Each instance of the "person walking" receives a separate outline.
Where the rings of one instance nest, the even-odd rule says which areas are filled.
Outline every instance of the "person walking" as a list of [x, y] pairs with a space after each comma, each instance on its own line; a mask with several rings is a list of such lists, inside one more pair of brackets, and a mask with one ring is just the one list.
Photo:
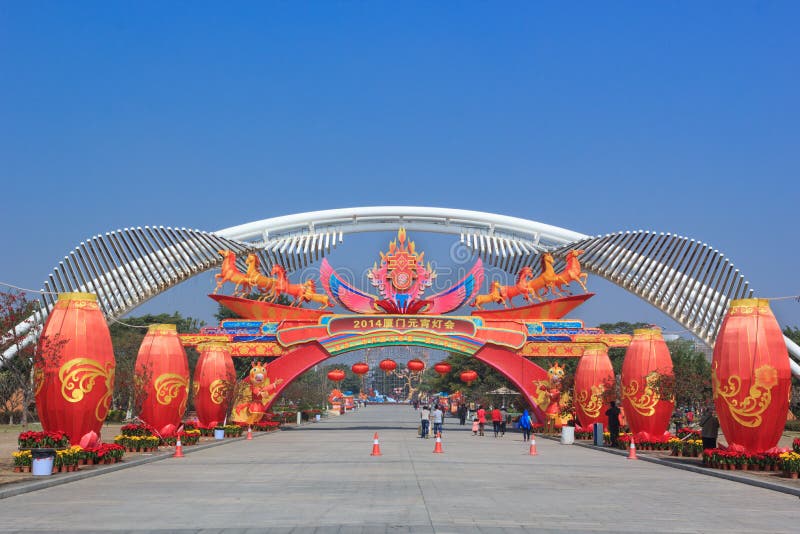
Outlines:
[[705, 413], [700, 420], [701, 430], [701, 436], [703, 445], [703, 449], [713, 449], [717, 447], [717, 441], [719, 429], [719, 421], [715, 412], [715, 407], [712, 405], [707, 408]]
[[486, 420], [486, 413], [482, 405], [479, 405], [476, 415], [478, 420], [479, 430], [479, 435], [484, 437], [484, 431]]
[[422, 409], [420, 413], [421, 433], [421, 438], [426, 439], [428, 438], [431, 413], [429, 408], [426, 404]]
[[532, 425], [532, 421], [529, 413], [527, 409], [525, 409], [520, 417], [518, 424], [523, 433], [523, 441], [528, 442], [530, 439]]
[[467, 408], [465, 404], [460, 404], [458, 410], [459, 422], [461, 426], [465, 425], [467, 416]]
[[478, 433], [479, 429], [479, 425], [477, 416], [475, 416], [472, 423], [472, 432], [475, 437]]
[[503, 437], [505, 433], [507, 423], [510, 418], [507, 411], [505, 406], [502, 406], [500, 411], [501, 413], [502, 421], [501, 419], [500, 432], [501, 437]]
[[611, 446], [615, 448], [618, 444], [618, 441], [620, 426], [619, 422], [620, 410], [616, 405], [615, 401], [610, 401], [610, 408], [604, 413], [608, 418], [608, 428], [610, 435]]
[[493, 408], [491, 411], [491, 418], [493, 426], [494, 437], [497, 438], [499, 434], [502, 417], [501, 411], [497, 408]]
[[433, 422], [433, 432], [435, 437], [441, 434], [442, 430], [443, 418], [443, 412], [441, 409], [440, 405], [437, 404], [432, 414]]

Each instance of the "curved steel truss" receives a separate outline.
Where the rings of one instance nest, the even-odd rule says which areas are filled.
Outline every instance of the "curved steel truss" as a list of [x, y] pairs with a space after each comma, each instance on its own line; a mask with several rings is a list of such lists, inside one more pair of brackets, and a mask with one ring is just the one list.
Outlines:
[[[539, 253], [550, 251], [558, 261], [556, 271], [561, 269], [567, 250], [578, 248], [585, 251], [580, 260], [585, 271], [602, 277], [642, 298], [674, 319], [711, 346], [730, 300], [752, 296], [748, 282], [725, 256], [707, 245], [685, 237], [644, 231], [624, 232], [595, 237], [529, 220], [475, 211], [419, 207], [363, 207], [312, 212], [261, 220], [213, 232], [159, 227], [131, 228], [107, 233], [82, 242], [57, 265], [44, 284], [45, 292], [87, 291], [96, 293], [102, 310], [108, 318], [120, 317], [160, 293], [200, 273], [221, 266], [220, 249], [228, 249], [236, 252], [240, 269], [244, 270], [243, 254], [256, 253], [267, 268], [277, 262], [290, 270], [300, 269], [322, 258], [342, 241], [345, 234], [359, 232], [394, 231], [399, 225], [411, 230], [459, 235], [462, 244], [491, 264], [513, 273], [525, 264], [537, 270]], [[56, 300], [46, 292], [42, 303], [46, 314]], [[792, 361], [796, 375], [800, 368]]]

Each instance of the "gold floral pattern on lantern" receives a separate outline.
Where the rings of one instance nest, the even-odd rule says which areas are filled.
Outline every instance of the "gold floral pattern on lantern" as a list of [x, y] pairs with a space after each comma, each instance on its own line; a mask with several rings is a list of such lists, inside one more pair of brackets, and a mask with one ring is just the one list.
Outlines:
[[105, 368], [93, 359], [87, 358], [75, 358], [63, 364], [59, 370], [58, 374], [61, 385], [61, 395], [67, 402], [76, 403], [82, 401], [86, 394], [92, 391], [98, 379], [102, 377], [107, 391], [100, 399], [95, 409], [95, 417], [100, 421], [104, 420], [110, 405], [115, 371], [113, 362], [106, 364]]
[[749, 389], [748, 394], [745, 398], [740, 400], [735, 398], [741, 392], [742, 380], [739, 375], [731, 375], [724, 384], [720, 382], [717, 372], [717, 367], [716, 363], [712, 372], [713, 394], [715, 401], [720, 397], [728, 407], [733, 418], [742, 425], [750, 428], [759, 427], [762, 423], [762, 415], [770, 405], [772, 400], [771, 390], [778, 382], [778, 376], [777, 369], [770, 365], [764, 365], [756, 369], [754, 375], [754, 382]]
[[184, 391], [188, 393], [188, 378], [175, 373], [164, 373], [155, 380], [153, 385], [156, 392], [156, 399], [158, 403], [165, 406], [169, 404]]
[[227, 398], [229, 392], [231, 388], [231, 383], [228, 381], [220, 379], [216, 379], [210, 384], [209, 389], [212, 402], [219, 405], [223, 404]]
[[622, 388], [623, 397], [628, 399], [634, 409], [640, 414], [644, 416], [652, 416], [655, 412], [655, 408], [661, 398], [655, 387], [660, 375], [654, 371], [645, 376], [645, 385], [642, 391], [639, 391], [640, 385], [638, 380], [632, 380], [628, 386]]
[[38, 396], [44, 384], [45, 380], [44, 369], [40, 366], [36, 366], [33, 373], [34, 387], [34, 395]]
[[599, 417], [603, 402], [602, 396], [605, 390], [605, 388], [601, 385], [596, 385], [591, 387], [591, 393], [587, 390], [585, 390], [578, 392], [577, 399], [578, 404], [589, 417], [595, 418]]

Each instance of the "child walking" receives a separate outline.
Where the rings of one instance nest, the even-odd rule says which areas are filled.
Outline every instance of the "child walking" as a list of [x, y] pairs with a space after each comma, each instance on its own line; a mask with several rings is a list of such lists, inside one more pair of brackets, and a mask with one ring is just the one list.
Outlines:
[[478, 432], [479, 428], [479, 424], [478, 419], [476, 416], [473, 420], [472, 427], [472, 432], [474, 436], [476, 436]]

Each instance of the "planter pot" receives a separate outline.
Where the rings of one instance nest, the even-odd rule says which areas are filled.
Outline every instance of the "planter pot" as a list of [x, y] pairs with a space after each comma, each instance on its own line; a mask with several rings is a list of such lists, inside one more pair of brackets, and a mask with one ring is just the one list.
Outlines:
[[746, 471], [749, 469], [749, 465], [747, 464], [742, 464], [741, 469], [741, 470]]
[[795, 471], [787, 474], [789, 479], [798, 479], [798, 477], [799, 473]]
[[14, 466], [14, 472], [22, 472], [22, 466]]

